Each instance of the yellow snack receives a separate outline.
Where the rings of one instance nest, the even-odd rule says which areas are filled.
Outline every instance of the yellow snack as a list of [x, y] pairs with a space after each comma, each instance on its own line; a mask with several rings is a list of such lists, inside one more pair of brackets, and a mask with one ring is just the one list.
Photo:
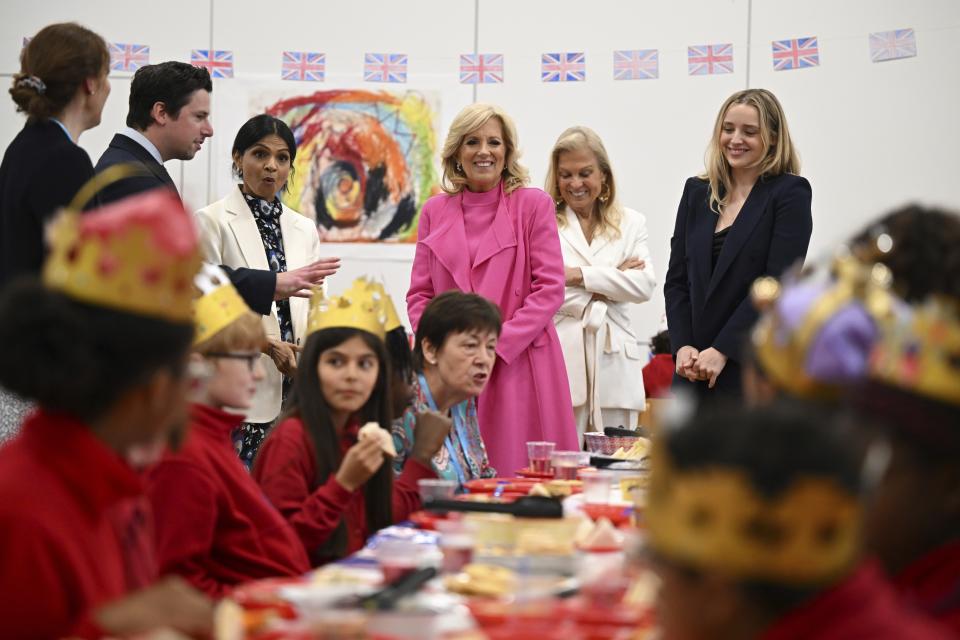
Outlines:
[[505, 596], [514, 591], [516, 587], [516, 576], [513, 571], [500, 566], [481, 564], [467, 564], [461, 573], [445, 578], [445, 587], [452, 592], [468, 595], [495, 597]]

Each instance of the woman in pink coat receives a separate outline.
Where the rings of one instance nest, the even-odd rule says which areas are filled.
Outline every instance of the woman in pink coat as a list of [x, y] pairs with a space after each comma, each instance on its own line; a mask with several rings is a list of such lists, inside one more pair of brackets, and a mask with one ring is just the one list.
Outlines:
[[528, 171], [517, 162], [517, 134], [512, 120], [498, 107], [476, 103], [462, 110], [453, 121], [443, 149], [443, 188], [446, 194], [433, 197], [424, 206], [419, 220], [418, 239], [407, 300], [409, 317], [415, 330], [425, 305], [436, 295], [452, 288], [479, 294], [498, 304], [504, 319], [492, 376], [479, 401], [479, 423], [492, 466], [505, 477], [527, 465], [526, 441], [555, 441], [558, 450], [579, 448], [563, 356], [552, 318], [564, 300], [564, 269], [552, 199], [540, 189], [523, 187], [528, 181]]

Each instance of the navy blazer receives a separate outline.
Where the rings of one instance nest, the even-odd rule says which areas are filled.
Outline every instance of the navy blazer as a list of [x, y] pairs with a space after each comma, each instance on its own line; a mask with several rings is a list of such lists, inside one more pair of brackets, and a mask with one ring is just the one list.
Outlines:
[[[731, 372], [738, 378], [742, 346], [758, 316], [749, 295], [752, 284], [757, 278], [766, 275], [778, 277], [791, 266], [805, 257], [812, 231], [811, 199], [812, 191], [809, 182], [800, 176], [784, 174], [758, 180], [736, 218], [725, 240], [715, 268], [711, 270], [713, 237], [719, 216], [709, 208], [709, 182], [699, 178], [689, 178], [686, 182], [677, 215], [664, 291], [669, 332], [674, 354], [683, 346], [689, 345], [701, 350], [713, 347], [727, 356]], [[725, 379], [726, 387], [739, 389], [739, 380]], [[718, 381], [728, 373], [726, 366]]]
[[[141, 173], [115, 182], [101, 190], [98, 198], [103, 205], [139, 193], [161, 187], [170, 188], [176, 192], [176, 185], [163, 165], [157, 162], [147, 149], [134, 140], [122, 134], [115, 134], [108, 147], [97, 162], [96, 169], [97, 174], [116, 164], [133, 164], [142, 166]], [[232, 282], [249, 307], [262, 315], [270, 315], [276, 284], [276, 275], [273, 271], [241, 268], [233, 270], [221, 264]]]

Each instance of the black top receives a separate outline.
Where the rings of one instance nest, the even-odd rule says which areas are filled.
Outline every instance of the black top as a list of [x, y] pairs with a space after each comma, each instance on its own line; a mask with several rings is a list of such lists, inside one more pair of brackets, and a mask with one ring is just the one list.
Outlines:
[[45, 254], [44, 227], [60, 207], [69, 204], [77, 192], [94, 174], [94, 168], [86, 151], [71, 141], [63, 129], [53, 120], [28, 122], [7, 148], [0, 166], [0, 287], [19, 274], [40, 273]]
[[[117, 181], [101, 191], [99, 197], [100, 201], [105, 204], [139, 193], [162, 187], [176, 190], [175, 184], [163, 165], [152, 156], [149, 151], [136, 141], [122, 134], [115, 134], [108, 147], [99, 160], [96, 166], [97, 174], [116, 164], [137, 164], [143, 168], [140, 174]], [[274, 292], [276, 287], [276, 274], [272, 271], [241, 268], [234, 270], [220, 264], [227, 273], [238, 292], [251, 309], [262, 315], [267, 315], [271, 313]]]
[[729, 232], [731, 227], [728, 226], [722, 230], [714, 233], [712, 244], [711, 274], [716, 267], [716, 264], [722, 250], [726, 238]]

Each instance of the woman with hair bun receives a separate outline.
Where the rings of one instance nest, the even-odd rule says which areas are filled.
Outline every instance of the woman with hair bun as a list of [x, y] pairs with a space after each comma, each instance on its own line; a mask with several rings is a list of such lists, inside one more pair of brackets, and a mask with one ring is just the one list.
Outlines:
[[47, 26], [34, 36], [22, 51], [20, 72], [16, 74], [9, 92], [19, 111], [27, 115], [26, 125], [7, 148], [0, 166], [0, 287], [20, 273], [38, 273], [44, 258], [43, 228], [58, 208], [69, 204], [81, 186], [95, 174], [89, 155], [77, 143], [81, 133], [98, 125], [110, 88], [108, 75], [110, 58], [106, 44], [101, 36], [75, 23], [61, 23]]
[[[61, 23], [47, 26], [34, 36], [21, 52], [21, 71], [16, 74], [9, 92], [19, 111], [27, 115], [26, 125], [8, 146], [0, 166], [0, 290], [18, 275], [39, 273], [44, 257], [44, 227], [58, 209], [70, 203], [81, 186], [95, 175], [93, 165], [87, 153], [76, 143], [82, 132], [99, 124], [110, 86], [107, 76], [110, 58], [106, 44], [101, 36], [75, 23]], [[0, 442], [15, 433], [30, 404], [0, 386]]]

